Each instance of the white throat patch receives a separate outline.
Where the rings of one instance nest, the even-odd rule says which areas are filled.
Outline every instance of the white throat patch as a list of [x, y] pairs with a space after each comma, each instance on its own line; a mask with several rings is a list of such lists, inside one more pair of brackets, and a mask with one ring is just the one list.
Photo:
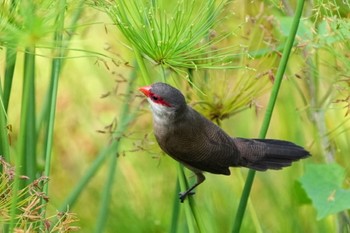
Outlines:
[[174, 113], [170, 107], [155, 103], [151, 100], [149, 98], [147, 99], [150, 104], [152, 110], [154, 121], [154, 122], [158, 124], [167, 125], [170, 121], [171, 123]]

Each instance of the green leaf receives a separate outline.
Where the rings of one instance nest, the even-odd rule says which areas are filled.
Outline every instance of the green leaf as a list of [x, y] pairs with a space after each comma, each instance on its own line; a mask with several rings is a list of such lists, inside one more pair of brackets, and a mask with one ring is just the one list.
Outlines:
[[304, 190], [300, 181], [296, 180], [294, 183], [293, 188], [293, 196], [294, 202], [295, 200], [297, 204], [300, 205], [312, 204], [312, 202], [310, 198], [308, 196], [305, 190], [305, 188]]
[[305, 175], [299, 179], [302, 185], [302, 186], [311, 200], [313, 204], [317, 211], [317, 220], [321, 219], [331, 214], [334, 214], [339, 212], [350, 208], [350, 190], [343, 189], [342, 186], [345, 176], [345, 171], [342, 167], [337, 164], [324, 164], [320, 165], [307, 165]]
[[[298, 38], [304, 40], [302, 41], [310, 40], [313, 38], [312, 33], [310, 30], [310, 25], [307, 24], [307, 21], [300, 21], [300, 23], [297, 32], [297, 36]], [[282, 16], [277, 18], [280, 25], [280, 31], [282, 34], [283, 35], [287, 37], [289, 33], [290, 29], [292, 25], [293, 17]]]

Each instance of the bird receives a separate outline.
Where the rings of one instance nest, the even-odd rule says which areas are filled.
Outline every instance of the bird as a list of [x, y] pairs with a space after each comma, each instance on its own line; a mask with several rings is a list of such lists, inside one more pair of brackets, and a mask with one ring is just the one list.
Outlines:
[[249, 139], [229, 136], [225, 131], [187, 104], [184, 95], [177, 89], [170, 85], [160, 82], [138, 88], [146, 97], [150, 105], [153, 117], [153, 122], [154, 134], [160, 148], [167, 154], [193, 172], [196, 176], [196, 183], [184, 192], [180, 192], [179, 197], [183, 203], [187, 196], [194, 194], [193, 190], [205, 180], [204, 171], [215, 174], [230, 175], [230, 171], [229, 167], [244, 167], [260, 171], [271, 169], [277, 170], [289, 166], [295, 161], [311, 156], [309, 152], [302, 147], [288, 141], [275, 139]]

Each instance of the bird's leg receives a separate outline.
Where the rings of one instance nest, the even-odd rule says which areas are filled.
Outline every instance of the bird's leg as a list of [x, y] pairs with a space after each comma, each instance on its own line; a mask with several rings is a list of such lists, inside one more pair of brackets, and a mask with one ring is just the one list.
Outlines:
[[198, 172], [199, 173], [195, 173], [197, 177], [197, 181], [194, 185], [184, 192], [181, 192], [179, 193], [180, 197], [179, 197], [181, 202], [182, 204], [188, 195], [192, 195], [194, 194], [193, 189], [194, 189], [203, 182], [204, 182], [205, 178], [205, 177], [202, 173]]

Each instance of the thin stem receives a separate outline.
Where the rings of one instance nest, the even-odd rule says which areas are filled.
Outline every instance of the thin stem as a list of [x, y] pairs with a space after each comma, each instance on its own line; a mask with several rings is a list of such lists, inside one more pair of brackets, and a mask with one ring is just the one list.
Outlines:
[[21, 108], [20, 129], [18, 143], [19, 147], [18, 148], [19, 153], [16, 159], [16, 170], [13, 189], [13, 200], [11, 203], [11, 213], [10, 211], [11, 220], [9, 226], [9, 232], [12, 232], [15, 224], [16, 219], [17, 207], [18, 202], [20, 201], [18, 195], [19, 190], [25, 187], [25, 181], [19, 178], [20, 175], [27, 175], [28, 164], [26, 163], [29, 160], [35, 159], [35, 152], [33, 155], [33, 148], [35, 151], [35, 144], [32, 144], [35, 136], [35, 130], [30, 132], [29, 130], [35, 128], [35, 116], [31, 115], [35, 113], [35, 111], [33, 111], [34, 107], [33, 99], [35, 90], [34, 91], [35, 57], [35, 47], [27, 47], [25, 55], [24, 70], [26, 71], [23, 76], [23, 84], [22, 103]]
[[[12, 86], [13, 77], [14, 73], [17, 55], [17, 51], [13, 45], [12, 46], [8, 46], [6, 49], [6, 56], [4, 81], [3, 102], [4, 108], [7, 113], [8, 109], [9, 102]], [[10, 10], [11, 12], [15, 10], [17, 4], [15, 0], [12, 0], [10, 6]]]
[[[59, 210], [64, 212], [73, 206], [83, 190], [90, 181], [94, 176], [105, 160], [109, 156], [115, 156], [118, 150], [121, 140], [113, 140], [111, 144], [100, 152], [94, 162], [88, 170], [75, 187], [75, 188], [64, 202]], [[137, 73], [133, 72], [129, 81], [128, 94], [126, 97], [126, 101], [124, 101], [122, 107], [121, 106], [120, 122], [118, 125], [118, 127], [113, 135], [113, 138], [122, 138], [123, 134], [135, 117], [137, 112], [137, 109], [131, 112], [129, 108], [130, 104], [128, 100], [130, 99], [131, 91], [134, 81], [136, 78], [136, 74]]]
[[[44, 133], [45, 137], [44, 158], [45, 162], [44, 173], [45, 176], [49, 177], [51, 168], [51, 161], [52, 153], [54, 128], [57, 98], [59, 80], [60, 74], [63, 68], [64, 62], [64, 58], [67, 52], [68, 43], [74, 33], [75, 26], [81, 14], [83, 9], [82, 5], [85, 0], [81, 0], [78, 6], [74, 12], [70, 25], [70, 29], [68, 35], [65, 39], [63, 35], [64, 31], [64, 23], [66, 8], [66, 1], [62, 1], [58, 2], [57, 8], [59, 9], [59, 13], [57, 14], [56, 23], [57, 26], [54, 37], [55, 43], [55, 47], [54, 51], [55, 57], [52, 61], [52, 66], [50, 82], [50, 87], [47, 96], [47, 101], [44, 108], [43, 112], [45, 124], [47, 121], [47, 126]], [[44, 183], [43, 191], [47, 196], [49, 191], [48, 188], [49, 188], [48, 183]], [[46, 210], [45, 212], [46, 205], [45, 204], [45, 200], [42, 200], [43, 207], [42, 212], [45, 217]]]
[[[186, 220], [188, 228], [189, 233], [193, 233], [196, 232], [197, 227], [195, 222], [193, 213], [189, 200], [192, 197], [188, 196], [184, 202], [184, 204], [183, 202], [185, 212]], [[179, 164], [178, 169], [178, 177], [181, 191], [182, 190], [187, 190], [188, 187], [187, 182], [184, 171], [183, 165]]]
[[177, 180], [176, 185], [174, 198], [173, 202], [172, 215], [171, 223], [169, 232], [171, 233], [175, 233], [177, 232], [178, 218], [179, 220], [180, 206], [179, 197], [178, 195], [180, 191], [180, 185], [179, 180]]
[[148, 73], [147, 68], [141, 53], [140, 52], [133, 44], [133, 49], [137, 63], [141, 72], [144, 82], [145, 85], [151, 84], [151, 80], [149, 75], [149, 71]]
[[[48, 125], [45, 133], [46, 137], [45, 154], [45, 161], [44, 176], [49, 177], [50, 175], [52, 152], [51, 154], [53, 144], [54, 124], [55, 120], [56, 108], [58, 85], [59, 77], [62, 69], [63, 63], [63, 58], [64, 50], [62, 46], [64, 25], [65, 7], [66, 1], [61, 1], [57, 8], [61, 11], [56, 20], [58, 26], [55, 35], [55, 43], [56, 41], [55, 51], [56, 57], [52, 60], [51, 80], [50, 87], [48, 119]], [[43, 192], [48, 196], [48, 187], [49, 182], [46, 182], [43, 188]], [[43, 208], [42, 210], [44, 217], [46, 212], [45, 209], [46, 205], [43, 204], [47, 201], [42, 198]]]
[[111, 155], [110, 167], [109, 171], [107, 175], [107, 180], [105, 188], [104, 188], [102, 193], [103, 193], [102, 197], [100, 210], [99, 212], [95, 230], [96, 233], [103, 232], [104, 232], [106, 223], [108, 216], [108, 212], [110, 204], [110, 201], [112, 189], [114, 182], [115, 174], [117, 163], [117, 156], [116, 155], [112, 156]]
[[17, 52], [16, 50], [10, 47], [7, 47], [6, 52], [6, 62], [4, 79], [4, 83], [3, 100], [3, 104], [6, 111], [7, 113], [9, 103], [12, 86], [13, 76], [16, 62]]
[[116, 142], [102, 150], [97, 156], [93, 163], [89, 168], [84, 175], [80, 180], [71, 193], [66, 199], [63, 203], [59, 209], [59, 211], [64, 212], [65, 212], [72, 208], [76, 202], [78, 198], [87, 185], [94, 176], [105, 160], [106, 158], [118, 149], [118, 144], [120, 144]]
[[[6, 161], [10, 161], [10, 157], [9, 142], [7, 124], [7, 116], [3, 101], [3, 95], [1, 85], [0, 88], [0, 156], [4, 156], [4, 157]], [[0, 172], [2, 171], [2, 167], [0, 167]]]
[[[282, 80], [283, 76], [285, 72], [288, 61], [295, 38], [300, 20], [302, 13], [304, 4], [304, 0], [298, 0], [296, 11], [290, 31], [282, 56], [276, 75], [276, 77], [266, 111], [261, 130], [260, 131], [259, 138], [265, 138], [271, 119], [273, 111]], [[244, 214], [247, 204], [248, 199], [254, 179], [255, 175], [255, 171], [250, 169], [246, 181], [238, 208], [232, 232], [236, 233], [240, 232]]]
[[[114, 184], [114, 178], [116, 169], [117, 161], [116, 152], [118, 152], [120, 143], [118, 143], [115, 149], [114, 153], [112, 153], [112, 155], [110, 169], [107, 179], [106, 185], [103, 191], [103, 194], [99, 213], [96, 225], [95, 232], [103, 232], [106, 224], [107, 216], [108, 218], [109, 205], [111, 196], [112, 188]], [[131, 98], [131, 93], [133, 93], [133, 82], [136, 78], [136, 74], [137, 73], [133, 72], [131, 77], [125, 98], [124, 103], [128, 103]], [[125, 104], [123, 105], [122, 116], [121, 114], [122, 119], [126, 118], [126, 114], [130, 111], [129, 106], [129, 104]], [[125, 129], [121, 131], [117, 130], [116, 133], [121, 133], [125, 132], [126, 128]], [[116, 135], [112, 135], [118, 138], [121, 137]], [[128, 123], [125, 125], [128, 125], [129, 121], [125, 121]], [[131, 115], [134, 116], [134, 114]], [[120, 140], [115, 140], [118, 141]]]

